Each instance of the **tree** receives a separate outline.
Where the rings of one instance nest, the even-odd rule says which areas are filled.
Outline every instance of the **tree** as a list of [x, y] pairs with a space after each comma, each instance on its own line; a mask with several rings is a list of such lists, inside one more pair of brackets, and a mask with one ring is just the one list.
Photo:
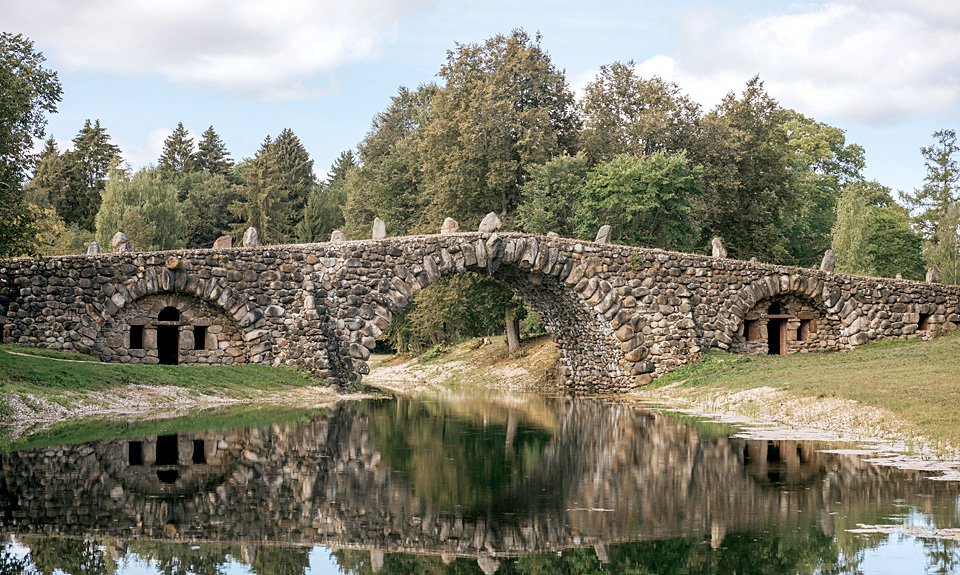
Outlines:
[[75, 223], [87, 230], [94, 231], [94, 219], [100, 207], [101, 197], [109, 169], [121, 161], [119, 148], [110, 142], [110, 137], [97, 119], [92, 125], [89, 118], [73, 140], [73, 149], [64, 153], [64, 159], [70, 184], [64, 195], [49, 198], [60, 216], [67, 224]]
[[223, 174], [215, 174], [204, 171], [197, 171], [184, 176], [178, 184], [178, 194], [185, 193], [185, 198], [181, 203], [181, 208], [185, 222], [185, 245], [188, 249], [210, 247], [217, 238], [235, 229], [240, 223], [235, 215], [230, 212], [229, 207], [241, 199], [239, 188]]
[[243, 223], [241, 227], [252, 226], [257, 228], [262, 239], [269, 243], [285, 243], [294, 239], [296, 225], [300, 222], [310, 192], [317, 184], [313, 169], [313, 163], [306, 150], [292, 131], [285, 128], [274, 141], [268, 136], [264, 141], [255, 158], [240, 169], [243, 180], [241, 188], [242, 199], [234, 204], [233, 210]]
[[432, 102], [438, 88], [430, 83], [412, 91], [402, 86], [387, 110], [374, 117], [372, 129], [358, 147], [360, 165], [349, 173], [343, 182], [346, 195], [344, 207], [345, 228], [351, 238], [369, 237], [371, 223], [376, 216], [382, 218], [389, 228], [399, 234], [437, 231], [425, 219], [425, 207], [430, 201], [425, 191], [423, 163], [420, 148], [426, 124], [431, 120]]
[[302, 242], [318, 242], [325, 241], [335, 229], [341, 228], [344, 223], [344, 212], [343, 207], [346, 201], [347, 194], [346, 185], [348, 174], [357, 167], [352, 150], [343, 151], [331, 167], [329, 178], [327, 182], [315, 186], [308, 197], [302, 220], [296, 227], [297, 239]]
[[844, 186], [862, 180], [862, 170], [865, 164], [863, 148], [855, 144], [847, 144], [842, 130], [810, 119], [792, 110], [785, 110], [783, 126], [787, 134], [787, 143], [791, 156], [791, 178], [796, 200], [795, 206], [785, 213], [788, 262], [811, 266], [818, 265], [824, 251], [831, 246], [831, 233], [836, 216], [836, 205]]
[[614, 238], [626, 244], [689, 251], [695, 244], [698, 233], [690, 212], [690, 201], [701, 193], [703, 186], [701, 169], [690, 162], [685, 153], [671, 154], [657, 152], [650, 156], [638, 157], [618, 155], [608, 162], [598, 165], [588, 176], [579, 208], [576, 215], [578, 231], [581, 237], [589, 237], [603, 224], [611, 224]]
[[432, 100], [432, 119], [426, 127], [420, 151], [424, 167], [424, 188], [430, 201], [426, 213], [431, 228], [436, 229], [447, 215], [473, 227], [488, 212], [495, 211], [508, 218], [519, 204], [521, 187], [528, 178], [529, 169], [563, 152], [574, 152], [578, 123], [573, 96], [567, 86], [563, 73], [554, 67], [547, 53], [540, 47], [540, 36], [532, 38], [521, 29], [507, 36], [498, 35], [481, 44], [458, 45], [457, 49], [448, 53], [447, 63], [441, 68], [440, 75], [446, 82]]
[[46, 139], [44, 150], [40, 153], [33, 176], [25, 187], [25, 201], [40, 207], [52, 206], [51, 198], [64, 197], [69, 193], [70, 180], [68, 176], [66, 163], [61, 155], [53, 138]]
[[563, 155], [552, 159], [544, 164], [531, 168], [530, 178], [522, 186], [522, 201], [518, 208], [518, 222], [523, 231], [543, 234], [553, 231], [564, 237], [574, 237], [576, 230], [575, 216], [587, 177], [587, 162], [584, 155], [573, 156]]
[[162, 175], [170, 180], [193, 171], [196, 167], [196, 161], [194, 155], [194, 141], [184, 127], [182, 123], [178, 123], [177, 128], [165, 139], [163, 149], [157, 167]]
[[224, 143], [211, 125], [208, 129], [204, 131], [198, 144], [198, 149], [195, 156], [195, 161], [197, 169], [205, 171], [212, 174], [218, 174], [226, 176], [230, 174], [234, 164], [226, 148]]
[[892, 277], [899, 273], [908, 279], [921, 280], [924, 276], [924, 265], [921, 253], [922, 239], [912, 228], [908, 211], [894, 201], [890, 189], [874, 181], [849, 183], [845, 185], [837, 203], [836, 218], [832, 233], [832, 247], [836, 254], [836, 268], [839, 272], [862, 275]]
[[131, 176], [127, 169], [116, 167], [110, 171], [110, 177], [105, 188], [101, 206], [96, 216], [96, 227], [97, 241], [103, 246], [109, 246], [113, 236], [118, 230], [127, 233], [136, 251], [165, 250], [183, 248], [185, 224], [177, 196], [177, 188], [163, 177], [157, 168], [142, 169]]
[[636, 75], [634, 61], [624, 63], [616, 62], [608, 66], [602, 66], [595, 80], [586, 85], [581, 105], [584, 121], [581, 137], [583, 149], [591, 164], [609, 160], [618, 154], [649, 155], [658, 151], [673, 153], [689, 149], [696, 138], [700, 116], [700, 107], [681, 92], [677, 85], [657, 77], [641, 78]]
[[746, 259], [754, 256], [767, 261], [783, 261], [788, 258], [787, 215], [798, 205], [798, 194], [791, 179], [792, 158], [785, 128], [786, 114], [775, 99], [767, 94], [759, 77], [753, 77], [739, 96], [729, 92], [718, 107], [706, 115], [701, 122], [702, 133], [692, 159], [703, 166], [704, 193], [696, 209], [696, 220], [701, 223], [704, 234], [701, 241], [704, 246], [712, 236], [722, 236], [731, 256]]
[[960, 243], [958, 235], [960, 192], [960, 160], [958, 154], [957, 136], [955, 130], [945, 129], [933, 133], [934, 145], [921, 147], [927, 171], [923, 185], [912, 194], [904, 193], [902, 197], [912, 209], [916, 226], [925, 241], [925, 258], [930, 266], [940, 267], [944, 283], [960, 283], [960, 253], [957, 248]]
[[56, 112], [56, 105], [61, 99], [61, 88], [55, 72], [43, 67], [45, 57], [34, 49], [32, 41], [22, 35], [0, 32], [0, 257], [30, 252], [32, 236], [30, 216], [23, 201], [23, 184], [26, 174], [33, 162], [30, 153], [34, 139], [43, 137], [46, 124], [46, 114]]

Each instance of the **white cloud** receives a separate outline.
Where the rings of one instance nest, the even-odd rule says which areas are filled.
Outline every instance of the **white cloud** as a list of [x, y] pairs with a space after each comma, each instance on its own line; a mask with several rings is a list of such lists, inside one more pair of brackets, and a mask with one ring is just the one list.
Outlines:
[[231, 93], [262, 99], [281, 100], [302, 98], [317, 91], [316, 76], [331, 72], [339, 66], [372, 56], [401, 18], [425, 6], [431, 0], [203, 0], [84, 0], [48, 0], [42, 1], [0, 0], [0, 11], [4, 16], [4, 29], [26, 33], [42, 50], [70, 70], [159, 76], [186, 84], [210, 87]]
[[844, 0], [812, 7], [805, 5], [803, 10], [731, 24], [724, 15], [707, 11], [691, 14], [678, 36], [683, 50], [675, 56], [656, 56], [637, 65], [644, 74], [656, 74], [673, 81], [707, 107], [712, 107], [730, 90], [739, 91], [747, 79], [758, 73], [769, 91], [783, 103], [818, 118], [841, 117], [848, 120], [877, 125], [894, 123], [929, 112], [939, 113], [960, 108], [960, 3], [929, 0]]

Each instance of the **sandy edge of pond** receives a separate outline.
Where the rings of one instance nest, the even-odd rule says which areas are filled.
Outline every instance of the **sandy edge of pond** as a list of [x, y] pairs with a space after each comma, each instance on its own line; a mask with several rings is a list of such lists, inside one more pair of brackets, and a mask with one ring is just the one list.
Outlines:
[[353, 393], [345, 394], [328, 387], [292, 387], [278, 391], [245, 390], [245, 397], [210, 394], [199, 394], [194, 390], [175, 386], [132, 384], [102, 392], [85, 392], [69, 398], [65, 405], [29, 394], [13, 393], [5, 398], [12, 411], [12, 418], [8, 425], [10, 437], [17, 438], [27, 433], [41, 431], [63, 421], [93, 418], [110, 418], [122, 420], [142, 420], [165, 419], [182, 415], [194, 410], [235, 405], [279, 405], [311, 408], [328, 406], [340, 401], [367, 398], [370, 394]]

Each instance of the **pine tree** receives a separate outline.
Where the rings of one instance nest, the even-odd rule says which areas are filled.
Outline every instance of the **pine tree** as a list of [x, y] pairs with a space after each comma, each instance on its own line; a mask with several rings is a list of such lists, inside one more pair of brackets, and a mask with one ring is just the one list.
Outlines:
[[194, 141], [181, 122], [173, 132], [165, 139], [163, 149], [157, 166], [162, 176], [168, 179], [172, 179], [190, 172], [196, 169], [196, 164], [194, 150]]
[[208, 129], [204, 131], [198, 144], [198, 150], [195, 157], [197, 168], [204, 171], [214, 174], [229, 175], [234, 165], [229, 153], [226, 148], [224, 143], [211, 125]]
[[100, 207], [101, 197], [109, 169], [121, 161], [120, 151], [118, 147], [110, 142], [110, 137], [97, 119], [92, 125], [89, 118], [73, 141], [74, 149], [63, 154], [70, 183], [69, 189], [64, 195], [50, 198], [60, 217], [68, 224], [75, 223], [89, 231], [94, 231], [94, 218]]

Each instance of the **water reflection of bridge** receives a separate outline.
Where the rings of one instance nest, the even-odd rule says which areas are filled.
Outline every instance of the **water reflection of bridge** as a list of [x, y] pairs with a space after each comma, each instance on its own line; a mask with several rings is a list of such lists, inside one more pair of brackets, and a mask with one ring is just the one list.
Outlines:
[[[371, 552], [371, 565], [383, 565], [383, 553], [404, 552], [477, 558], [485, 570], [495, 569], [496, 558], [592, 545], [603, 560], [607, 544], [708, 534], [712, 545], [719, 546], [727, 533], [750, 529], [776, 517], [787, 522], [815, 522], [825, 534], [835, 530], [833, 512], [898, 499], [921, 475], [868, 465], [854, 458], [816, 453], [811, 447], [793, 442], [761, 442], [727, 438], [710, 425], [694, 425], [622, 402], [555, 400], [555, 425], [508, 410], [475, 414], [401, 400], [362, 404], [346, 403], [304, 422], [234, 430], [147, 437], [23, 451], [0, 456], [0, 530], [24, 535], [107, 536], [119, 538], [313, 545]], [[956, 497], [955, 486], [937, 485]]]

